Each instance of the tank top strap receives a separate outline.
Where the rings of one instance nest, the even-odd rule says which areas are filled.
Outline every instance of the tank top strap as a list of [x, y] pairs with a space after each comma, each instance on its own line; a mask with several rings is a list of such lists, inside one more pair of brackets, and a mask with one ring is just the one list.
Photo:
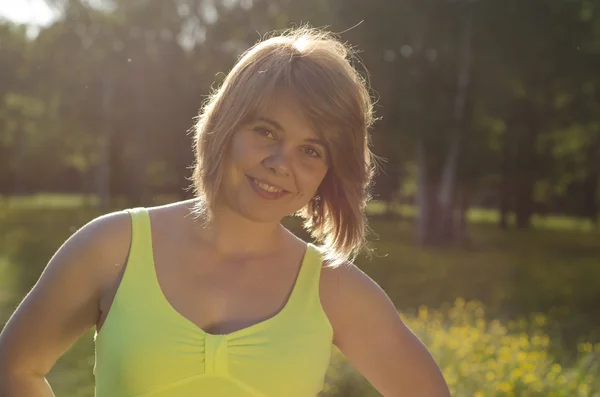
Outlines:
[[149, 214], [147, 208], [139, 207], [126, 210], [131, 215], [132, 223], [132, 232], [130, 254], [135, 256], [137, 260], [141, 254], [145, 260], [152, 259], [152, 250], [151, 227]]
[[292, 293], [290, 305], [296, 307], [300, 306], [305, 306], [309, 303], [319, 303], [319, 292], [320, 278], [322, 266], [322, 254], [318, 247], [308, 242], [302, 264]]
[[152, 289], [153, 284], [154, 266], [150, 217], [147, 209], [139, 207], [125, 210], [130, 214], [132, 223], [132, 230], [129, 254], [119, 292], [127, 296], [125, 300], [131, 299], [142, 294], [147, 295]]
[[124, 267], [124, 271], [107, 316], [100, 332], [95, 334], [95, 339], [108, 333], [112, 339], [121, 331], [117, 329], [127, 323], [130, 319], [134, 318], [142, 311], [146, 311], [150, 309], [149, 303], [156, 301], [152, 280], [154, 262], [153, 261], [150, 225], [150, 219], [146, 208], [134, 208], [125, 210], [131, 217], [131, 235], [129, 251]]

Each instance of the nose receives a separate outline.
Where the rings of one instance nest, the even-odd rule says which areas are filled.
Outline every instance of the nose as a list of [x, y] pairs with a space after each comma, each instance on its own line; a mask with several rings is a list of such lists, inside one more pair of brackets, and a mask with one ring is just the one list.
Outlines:
[[263, 165], [272, 173], [276, 175], [289, 176], [291, 172], [289, 160], [283, 148], [277, 148], [279, 149], [263, 160]]

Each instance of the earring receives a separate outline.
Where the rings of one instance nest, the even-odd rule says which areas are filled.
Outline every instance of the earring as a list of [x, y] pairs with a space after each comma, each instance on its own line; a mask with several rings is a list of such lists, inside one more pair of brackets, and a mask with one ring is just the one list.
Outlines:
[[320, 224], [321, 214], [321, 198], [318, 194], [311, 199], [311, 212], [310, 216], [311, 218], [311, 222], [313, 226], [314, 227]]
[[313, 208], [315, 212], [319, 212], [321, 205], [321, 198], [318, 194], [311, 199], [311, 200]]

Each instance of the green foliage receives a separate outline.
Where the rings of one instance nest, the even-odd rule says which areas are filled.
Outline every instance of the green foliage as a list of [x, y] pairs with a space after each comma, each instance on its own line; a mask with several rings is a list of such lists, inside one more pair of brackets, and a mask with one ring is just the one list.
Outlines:
[[[257, 0], [251, 1], [163, 0], [92, 2], [77, 0], [47, 0], [59, 12], [59, 19], [29, 40], [26, 27], [0, 24], [0, 191], [6, 194], [48, 190], [88, 193], [102, 188], [97, 182], [107, 172], [111, 192], [137, 202], [157, 192], [183, 196], [193, 159], [189, 130], [206, 95], [221, 82], [239, 54], [270, 31], [304, 23], [329, 27], [358, 50], [357, 66], [372, 84], [379, 119], [373, 132], [374, 152], [388, 159], [374, 187], [382, 200], [393, 200], [404, 187], [403, 197], [414, 198], [419, 190], [414, 177], [420, 173], [415, 158], [417, 144], [423, 144], [428, 181], [434, 193], [447, 162], [449, 143], [461, 136], [455, 188], [471, 200], [483, 192], [510, 203], [508, 210], [520, 212], [519, 218], [530, 216], [532, 202], [541, 202], [553, 211], [594, 218], [598, 212], [598, 186], [600, 138], [597, 124], [599, 84], [596, 61], [600, 48], [600, 14], [594, 1], [537, 0], [517, 1], [374, 0], [369, 2], [350, 0]], [[456, 119], [460, 76], [468, 77], [464, 117]], [[466, 21], [472, 21], [473, 40], [464, 40]], [[471, 49], [471, 61], [465, 69], [465, 48]]]

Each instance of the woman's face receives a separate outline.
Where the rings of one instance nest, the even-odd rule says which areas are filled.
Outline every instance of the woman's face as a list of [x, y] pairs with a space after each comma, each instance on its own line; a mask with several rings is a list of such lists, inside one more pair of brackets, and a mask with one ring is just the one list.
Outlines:
[[285, 96], [277, 96], [261, 113], [234, 132], [224, 167], [220, 193], [218, 200], [231, 209], [249, 219], [259, 222], [279, 222], [282, 218], [295, 212], [304, 207], [315, 195], [328, 170], [329, 154], [325, 143], [319, 138], [294, 101]]

